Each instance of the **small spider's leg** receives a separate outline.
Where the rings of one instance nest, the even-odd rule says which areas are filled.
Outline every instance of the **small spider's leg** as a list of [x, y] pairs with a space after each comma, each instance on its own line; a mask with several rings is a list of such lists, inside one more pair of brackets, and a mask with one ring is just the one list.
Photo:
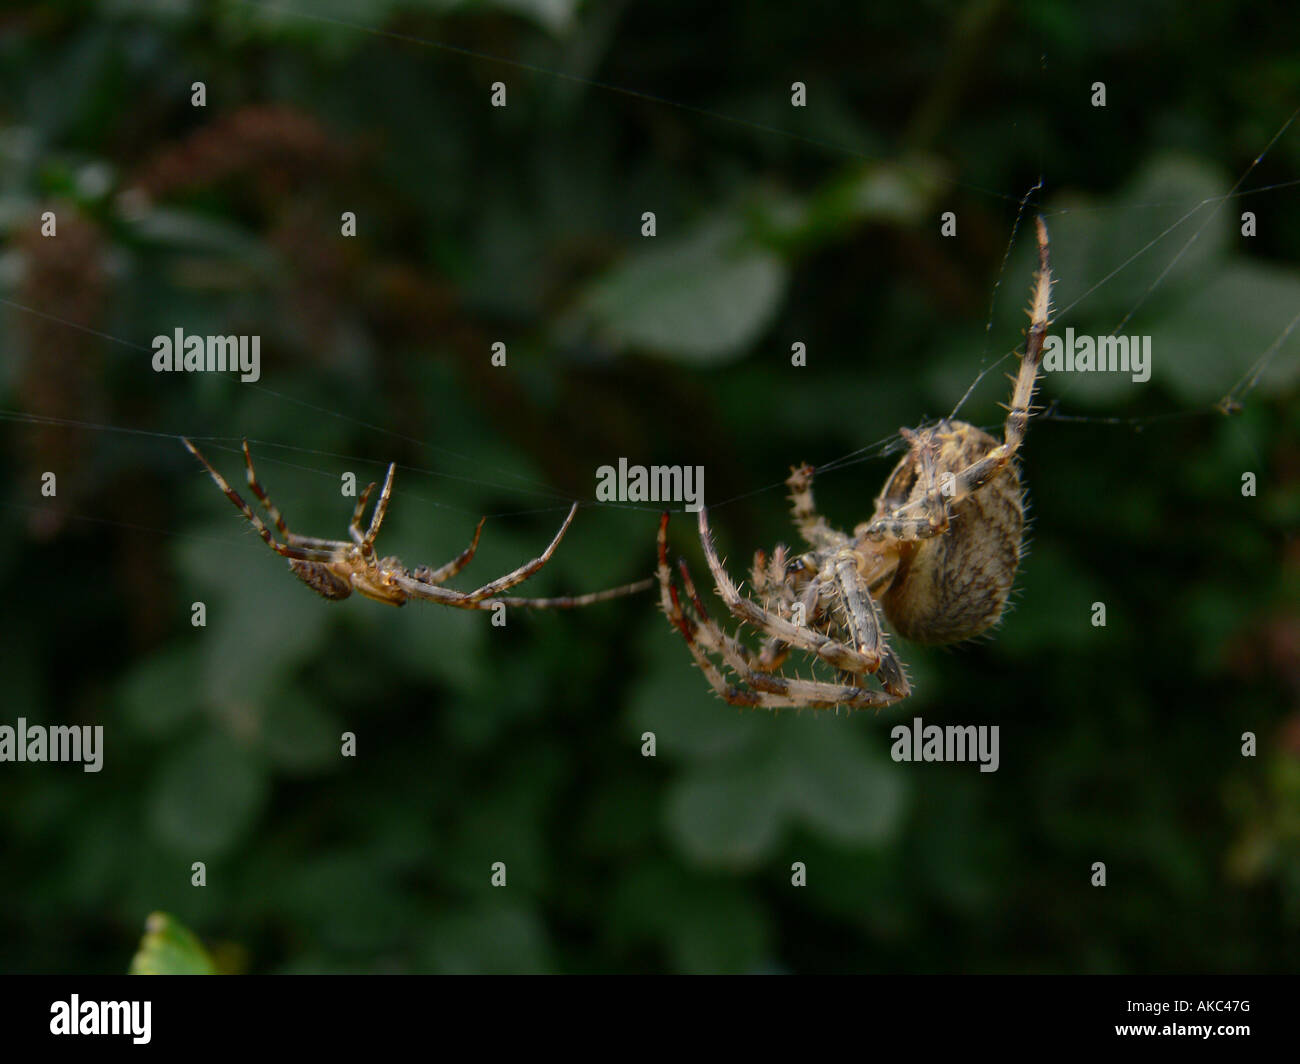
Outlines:
[[812, 492], [813, 466], [805, 464], [794, 468], [786, 483], [790, 490], [794, 523], [807, 542], [814, 547], [831, 547], [839, 545], [847, 538], [830, 527], [823, 516], [817, 513]]
[[[380, 495], [375, 507], [369, 527], [363, 539], [358, 545], [365, 557], [370, 558], [373, 551], [373, 545], [384, 519], [389, 504], [395, 471], [395, 463], [390, 463]], [[369, 495], [369, 488], [365, 494]]]
[[524, 581], [543, 567], [553, 554], [572, 522], [578, 509], [578, 503], [574, 502], [556, 535], [541, 555], [511, 572], [468, 593], [465, 597], [475, 602], [494, 597], [499, 593]]
[[413, 574], [399, 573], [394, 575], [394, 581], [411, 595], [466, 609], [488, 609], [495, 600], [510, 605], [531, 604], [532, 608], [549, 608], [538, 603], [554, 603], [553, 608], [560, 608], [560, 601], [569, 601], [575, 606], [644, 589], [650, 582], [644, 582], [593, 594], [601, 597], [592, 599], [585, 595], [567, 600], [529, 599], [497, 599], [496, 593], [521, 583], [543, 566], [550, 558], [575, 516], [579, 504], [574, 503], [560, 529], [542, 555], [507, 575], [468, 593], [437, 586], [437, 576], [450, 567], [456, 567], [441, 579], [446, 578], [467, 564], [477, 548], [482, 519], [470, 547], [452, 562], [431, 573], [418, 570]]
[[353, 514], [348, 527], [349, 534], [353, 542], [357, 547], [361, 547], [364, 539], [360, 526], [364, 511], [371, 494], [376, 486], [376, 482], [371, 482], [362, 492], [354, 508]]
[[288, 545], [277, 542], [263, 522], [238, 493], [233, 490], [221, 474], [209, 463], [188, 438], [182, 437], [182, 441], [189, 451], [202, 463], [213, 480], [248, 521], [252, 524], [266, 544], [279, 554], [290, 559], [316, 561], [331, 561], [335, 557], [332, 550], [305, 549], [297, 544]]
[[439, 586], [438, 581], [448, 577], [468, 563], [478, 545], [479, 533], [486, 518], [480, 520], [470, 547], [453, 561], [433, 572], [422, 566], [413, 573], [393, 566], [387, 573], [389, 580], [412, 597], [424, 599], [467, 610], [489, 610], [498, 605], [531, 609], [571, 609], [630, 595], [647, 589], [654, 584], [653, 577], [617, 587], [580, 595], [545, 598], [503, 597], [494, 593], [521, 582], [538, 569], [549, 559], [572, 520], [577, 508], [575, 502], [556, 537], [540, 557], [500, 579], [468, 593]]
[[701, 508], [699, 516], [699, 529], [706, 557], [717, 586], [718, 593], [732, 614], [739, 620], [750, 624], [767, 634], [813, 653], [830, 664], [857, 673], [873, 673], [879, 666], [879, 659], [867, 656], [848, 646], [805, 626], [796, 625], [763, 609], [751, 600], [741, 595], [718, 558], [707, 520], [707, 509]]
[[391, 571], [387, 574], [390, 581], [411, 597], [435, 602], [461, 609], [483, 611], [492, 609], [498, 604], [514, 608], [543, 609], [570, 609], [629, 595], [648, 589], [655, 581], [651, 578], [614, 588], [577, 596], [546, 598], [498, 597], [481, 598], [430, 583], [404, 571]]
[[412, 574], [415, 579], [432, 584], [441, 584], [461, 571], [472, 559], [476, 552], [486, 517], [482, 517], [475, 528], [472, 539], [468, 547], [452, 560], [436, 569], [430, 569], [425, 566], [418, 567]]
[[257, 479], [247, 439], [241, 441], [246, 464], [246, 477], [250, 488], [274, 521], [278, 530], [287, 542], [291, 540], [291, 534], [279, 510], [271, 501], [259, 483]]
[[387, 574], [390, 582], [400, 588], [411, 597], [464, 609], [488, 609], [491, 605], [470, 600], [468, 595], [462, 592], [432, 584], [409, 573], [393, 568]]
[[479, 604], [484, 608], [490, 603], [499, 603], [507, 606], [531, 609], [572, 609], [627, 596], [649, 589], [655, 582], [653, 576], [617, 587], [575, 596], [566, 596], [547, 598], [498, 597]]
[[865, 655], [879, 659], [881, 665], [875, 675], [887, 692], [900, 698], [910, 694], [910, 688], [900, 661], [887, 644], [880, 623], [879, 612], [864, 583], [851, 552], [846, 552], [835, 564], [835, 582], [845, 609], [847, 626], [855, 647]]

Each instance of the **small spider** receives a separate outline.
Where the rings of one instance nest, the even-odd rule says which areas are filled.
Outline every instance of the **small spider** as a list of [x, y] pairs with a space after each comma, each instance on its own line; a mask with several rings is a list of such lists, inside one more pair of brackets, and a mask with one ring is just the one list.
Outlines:
[[[753, 599], [741, 593], [717, 556], [705, 509], [699, 511], [699, 534], [719, 595], [732, 616], [765, 636], [759, 651], [751, 649], [709, 617], [684, 560], [678, 561], [682, 583], [695, 615], [683, 609], [667, 558], [667, 512], [661, 518], [658, 536], [658, 572], [662, 606], [716, 693], [732, 705], [767, 707], [883, 707], [905, 698], [911, 690], [900, 661], [887, 643], [881, 624], [882, 613], [899, 635], [919, 643], [939, 644], [968, 640], [995, 625], [1003, 613], [1021, 555], [1024, 520], [1023, 492], [1015, 459], [1025, 435], [1050, 313], [1051, 280], [1046, 226], [1040, 217], [1036, 223], [1039, 261], [1029, 312], [1030, 322], [1002, 442], [967, 422], [945, 419], [927, 428], [900, 431], [909, 451], [889, 476], [872, 516], [849, 535], [830, 527], [813, 505], [811, 466], [796, 467], [788, 479], [795, 524], [812, 549], [794, 557], [779, 545], [770, 558], [758, 551], [751, 573]], [[787, 676], [778, 672], [794, 647], [836, 670], [836, 682]], [[866, 675], [875, 675], [882, 689], [861, 686]]]
[[246, 439], [243, 443], [248, 485], [274, 522], [284, 542], [277, 541], [259, 517], [188, 439], [181, 437], [186, 447], [204, 466], [214, 481], [257, 531], [269, 547], [287, 559], [290, 568], [299, 579], [328, 600], [346, 599], [353, 591], [380, 602], [400, 606], [410, 599], [422, 599], [464, 609], [489, 609], [499, 603], [509, 607], [569, 609], [639, 592], [653, 586], [653, 578], [603, 591], [569, 597], [547, 598], [501, 597], [501, 593], [533, 576], [550, 558], [576, 515], [578, 504], [574, 503], [555, 537], [540, 556], [513, 571], [468, 593], [440, 586], [463, 569], [475, 555], [485, 518], [479, 520], [469, 546], [454, 559], [434, 570], [424, 565], [408, 571], [396, 557], [376, 558], [373, 546], [389, 504], [396, 464], [390, 464], [367, 530], [363, 533], [360, 524], [375, 483], [369, 483], [358, 500], [348, 527], [351, 542], [304, 536], [290, 532], [282, 516], [258, 482]]

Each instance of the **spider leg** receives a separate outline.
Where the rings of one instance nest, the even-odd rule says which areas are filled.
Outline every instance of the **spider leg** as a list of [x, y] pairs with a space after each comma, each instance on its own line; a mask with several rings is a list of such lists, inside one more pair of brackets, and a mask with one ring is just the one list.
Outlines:
[[[278, 530], [287, 542], [291, 539], [291, 535], [279, 510], [271, 501], [257, 479], [247, 440], [246, 438], [242, 440], [242, 448], [246, 463], [246, 477], [250, 488], [274, 521]], [[191, 450], [198, 454], [191, 445]]]
[[780, 690], [754, 691], [748, 701], [733, 703], [765, 708], [791, 708], [832, 709], [842, 706], [848, 708], [882, 708], [900, 701], [902, 696], [875, 689], [840, 685], [820, 681], [780, 678], [772, 678], [777, 680]]
[[1039, 261], [1029, 313], [1031, 319], [1022, 356], [1004, 429], [1004, 442], [956, 473], [945, 491], [935, 491], [933, 437], [903, 430], [901, 435], [910, 440], [929, 486], [919, 504], [923, 512], [921, 516], [906, 516], [901, 506], [890, 508], [892, 481], [877, 506], [890, 511], [857, 528], [854, 533], [861, 538], [877, 540], [892, 538], [904, 541], [931, 538], [947, 530], [950, 507], [956, 502], [987, 484], [1012, 461], [1024, 440], [1050, 317], [1051, 279], [1047, 230], [1041, 216], [1036, 221]]
[[[919, 433], [905, 428], [900, 430], [900, 435], [909, 443], [919, 469], [919, 478], [928, 486], [925, 495], [916, 503], [899, 502], [882, 515], [855, 529], [856, 537], [877, 540], [888, 538], [905, 541], [924, 539], [940, 535], [949, 528], [949, 500], [944, 497], [936, 480], [938, 448], [934, 435], [930, 432]], [[907, 511], [918, 504], [922, 512], [920, 516], [910, 516]], [[890, 492], [895, 489], [892, 480], [881, 500], [890, 500]]]
[[510, 573], [471, 592], [460, 592], [438, 584], [464, 567], [474, 555], [484, 519], [480, 521], [471, 544], [459, 557], [436, 570], [418, 569], [414, 573], [392, 568], [385, 574], [398, 586], [412, 596], [464, 609], [486, 610], [498, 605], [534, 609], [570, 609], [629, 595], [647, 589], [655, 582], [649, 578], [618, 587], [576, 596], [545, 598], [501, 597], [496, 593], [521, 583], [543, 566], [551, 557], [575, 516], [579, 505], [574, 503], [559, 531], [541, 555]]
[[[748, 648], [724, 632], [710, 616], [698, 594], [685, 562], [679, 563], [685, 588], [699, 619], [692, 618], [682, 607], [667, 559], [666, 533], [669, 516], [666, 512], [661, 518], [658, 539], [658, 577], [661, 589], [661, 602], [670, 620], [683, 636], [691, 654], [717, 695], [731, 705], [766, 708], [798, 707], [817, 708], [884, 706], [898, 701], [903, 695], [850, 685], [788, 678], [768, 673]], [[730, 683], [708, 655], [708, 651], [718, 654], [737, 677], [737, 683]], [[816, 586], [805, 590], [803, 600], [816, 600]]]
[[761, 608], [758, 604], [741, 595], [717, 556], [707, 519], [707, 508], [701, 508], [699, 515], [699, 529], [706, 557], [720, 596], [730, 612], [739, 620], [748, 623], [764, 632], [796, 647], [809, 651], [833, 666], [858, 674], [875, 672], [880, 667], [880, 658], [862, 653], [808, 627], [795, 624]]
[[354, 508], [353, 514], [348, 526], [349, 534], [354, 544], [358, 547], [362, 546], [364, 538], [360, 528], [361, 519], [370, 496], [376, 484], [372, 481], [362, 492]]
[[666, 533], [670, 515], [665, 511], [661, 516], [658, 534], [658, 562], [657, 571], [661, 594], [661, 604], [670, 621], [682, 636], [692, 657], [718, 696], [732, 705], [756, 705], [755, 695], [734, 684], [730, 684], [702, 647], [701, 643], [718, 653], [720, 645], [728, 638], [704, 612], [699, 623], [683, 610], [668, 562]]
[[[364, 556], [370, 558], [372, 554], [374, 541], [379, 531], [387, 511], [390, 499], [395, 470], [395, 463], [390, 463], [380, 495], [375, 507], [370, 525], [362, 541], [358, 544]], [[368, 488], [365, 494], [369, 494]]]
[[[277, 541], [263, 522], [238, 493], [233, 490], [225, 479], [207, 460], [188, 438], [182, 437], [182, 441], [188, 450], [201, 462], [217, 485], [256, 530], [267, 545], [277, 553], [288, 559], [311, 561], [331, 561], [334, 557], [333, 550], [317, 549], [307, 544], [333, 541], [313, 541], [294, 537], [293, 543], [285, 544]], [[283, 527], [283, 519], [278, 519], [276, 527]], [[279, 511], [272, 511], [277, 518]], [[256, 489], [261, 499], [260, 488]]]
[[416, 579], [433, 584], [441, 584], [461, 571], [472, 559], [476, 552], [486, 517], [482, 517], [476, 526], [470, 545], [455, 558], [436, 569], [425, 567], [417, 568], [412, 574]]
[[500, 603], [510, 607], [516, 607], [532, 609], [571, 609], [626, 596], [643, 591], [651, 587], [655, 582], [653, 577], [644, 579], [617, 587], [580, 595], [548, 598], [531, 598], [501, 597], [489, 600], [493, 603]]
[[984, 486], [1011, 461], [1024, 441], [1051, 311], [1051, 277], [1047, 230], [1042, 218], [1038, 216], [1036, 223], [1039, 257], [1039, 266], [1029, 309], [1030, 325], [1027, 331], [1025, 349], [1015, 382], [1004, 430], [1004, 442], [986, 455], [955, 475], [954, 496], [959, 498]]
[[740, 677], [748, 680], [752, 673], [753, 658], [752, 652], [735, 638], [727, 634], [712, 618], [698, 593], [688, 566], [684, 559], [679, 559], [678, 565], [684, 589], [691, 602], [699, 621], [697, 636], [701, 636], [708, 648], [721, 656], [728, 667]]
[[526, 580], [544, 566], [553, 554], [572, 522], [578, 510], [578, 503], [574, 502], [558, 532], [542, 554], [508, 574], [488, 583], [469, 593], [466, 597], [475, 601], [493, 597], [499, 592], [506, 590]]
[[880, 623], [879, 609], [866, 586], [851, 553], [846, 552], [835, 565], [835, 581], [845, 608], [847, 626], [854, 645], [861, 653], [878, 659], [880, 663], [876, 676], [887, 692], [901, 698], [910, 694], [910, 687], [900, 661], [886, 642]]
[[812, 483], [814, 471], [812, 466], [805, 464], [794, 468], [785, 483], [789, 487], [794, 522], [805, 540], [814, 547], [835, 547], [846, 541], [847, 537], [831, 528], [823, 516], [817, 513], [812, 491]]

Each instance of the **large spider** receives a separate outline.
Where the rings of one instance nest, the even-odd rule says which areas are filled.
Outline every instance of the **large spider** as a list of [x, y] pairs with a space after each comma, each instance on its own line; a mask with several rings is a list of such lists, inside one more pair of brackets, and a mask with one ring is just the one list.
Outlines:
[[[995, 625], [1003, 613], [1021, 555], [1024, 519], [1023, 494], [1015, 459], [1025, 435], [1050, 313], [1051, 281], [1046, 227], [1040, 217], [1036, 223], [1039, 261], [1029, 312], [1030, 322], [1001, 442], [964, 421], [945, 419], [929, 427], [900, 431], [909, 451], [891, 473], [870, 517], [849, 535], [830, 527], [813, 505], [811, 466], [796, 467], [788, 479], [795, 524], [812, 549], [794, 557], [779, 545], [770, 557], [756, 552], [751, 578], [753, 598], [740, 592], [717, 556], [705, 509], [699, 511], [699, 532], [718, 593], [733, 618], [766, 636], [756, 652], [710, 618], [684, 560], [679, 561], [681, 580], [695, 614], [683, 608], [667, 558], [667, 512], [661, 518], [658, 537], [658, 574], [663, 608], [716, 693], [731, 705], [768, 707], [883, 707], [906, 697], [911, 691], [901, 663], [884, 638], [881, 613], [900, 636], [921, 643], [938, 644], [968, 640]], [[834, 668], [837, 682], [787, 676], [779, 672], [793, 647]], [[863, 686], [867, 675], [875, 675], [881, 688]]]
[[440, 586], [470, 563], [476, 551], [485, 518], [480, 519], [469, 545], [458, 557], [435, 569], [423, 566], [408, 571], [396, 557], [377, 558], [373, 546], [388, 507], [396, 465], [391, 463], [366, 532], [361, 531], [362, 516], [376, 484], [371, 482], [360, 495], [348, 528], [351, 542], [304, 536], [292, 532], [257, 480], [247, 441], [242, 442], [249, 487], [273, 520], [284, 542], [277, 541], [255, 512], [187, 438], [181, 438], [188, 449], [202, 463], [214, 481], [272, 549], [285, 558], [294, 574], [323, 597], [333, 600], [346, 599], [354, 590], [376, 601], [400, 606], [410, 599], [424, 599], [463, 609], [489, 609], [498, 604], [510, 607], [570, 609], [645, 590], [654, 583], [653, 578], [607, 590], [576, 596], [551, 598], [502, 597], [501, 593], [528, 579], [549, 560], [574, 519], [579, 504], [574, 503], [556, 535], [541, 555], [511, 572], [472, 591], [462, 592]]

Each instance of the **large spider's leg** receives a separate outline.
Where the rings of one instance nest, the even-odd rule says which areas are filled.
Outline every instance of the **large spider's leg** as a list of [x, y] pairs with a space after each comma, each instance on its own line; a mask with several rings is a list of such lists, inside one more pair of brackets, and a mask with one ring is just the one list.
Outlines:
[[881, 690], [836, 684], [820, 681], [771, 677], [781, 690], [753, 691], [749, 701], [737, 704], [751, 705], [760, 708], [803, 708], [818, 709], [884, 707], [899, 702], [901, 697]]
[[976, 490], [986, 484], [1011, 461], [1023, 442], [1027, 426], [1051, 310], [1051, 279], [1047, 230], [1040, 216], [1036, 220], [1039, 255], [1039, 267], [1028, 313], [1031, 320], [1004, 430], [1004, 442], [986, 455], [955, 475], [954, 494], [957, 498]]
[[[779, 669], [788, 657], [791, 648], [788, 643], [776, 636], [768, 636], [761, 645], [759, 653], [752, 666], [760, 671], [771, 672]], [[810, 625], [818, 610], [819, 602], [822, 586], [817, 577], [813, 577], [799, 598], [797, 604], [802, 607], [802, 614], [805, 624]], [[776, 574], [779, 570], [778, 558], [774, 558], [771, 579], [776, 579]]]
[[[669, 516], [665, 513], [661, 518], [658, 541], [659, 547], [658, 574], [665, 613], [682, 634], [693, 657], [717, 695], [731, 705], [765, 708], [797, 707], [816, 708], [886, 706], [898, 701], [900, 696], [873, 689], [788, 678], [756, 672], [745, 666], [747, 649], [727, 635], [710, 619], [691, 582], [688, 569], [682, 564], [682, 574], [697, 610], [701, 612], [702, 621], [698, 623], [682, 609], [668, 563], [666, 549], [666, 532]], [[729, 663], [736, 667], [745, 685], [729, 684], [719, 669], [703, 650], [704, 645], [721, 653], [724, 646], [742, 659]]]
[[432, 584], [441, 584], [451, 577], [459, 573], [472, 559], [476, 552], [486, 517], [482, 517], [476, 526], [470, 545], [455, 558], [436, 569], [431, 569], [426, 566], [417, 567], [412, 574], [415, 579]]
[[846, 537], [829, 527], [824, 517], [817, 513], [812, 492], [813, 466], [805, 464], [794, 468], [785, 483], [789, 487], [794, 522], [805, 540], [814, 547], [833, 547], [845, 541]]
[[[896, 505], [886, 513], [855, 529], [857, 538], [879, 540], [886, 538], [907, 541], [931, 538], [945, 532], [949, 526], [949, 500], [945, 498], [936, 479], [937, 469], [938, 445], [933, 432], [920, 433], [901, 428], [900, 435], [909, 442], [919, 468], [919, 477], [927, 486], [926, 492], [916, 503]], [[918, 516], [908, 516], [907, 511], [914, 506], [919, 507], [922, 513]]]
[[691, 601], [702, 628], [701, 634], [706, 635], [711, 649], [720, 655], [728, 667], [742, 679], [759, 689], [765, 689], [769, 679], [766, 675], [756, 674], [752, 668], [752, 652], [735, 638], [730, 636], [713, 620], [699, 595], [688, 567], [684, 559], [679, 559], [679, 567], [684, 589]]
[[755, 706], [759, 704], [757, 694], [727, 681], [718, 667], [707, 655], [701, 644], [716, 652], [720, 643], [727, 638], [712, 620], [695, 621], [682, 607], [668, 562], [666, 534], [670, 515], [665, 511], [661, 516], [658, 534], [658, 556], [657, 573], [661, 591], [661, 604], [670, 621], [683, 637], [689, 652], [717, 695], [730, 704], [741, 706]]
[[297, 544], [291, 545], [283, 544], [274, 539], [269, 530], [262, 521], [237, 492], [234, 491], [222, 476], [205, 458], [188, 438], [182, 437], [182, 441], [186, 447], [204, 466], [211, 477], [222, 491], [243, 515], [254, 527], [267, 545], [279, 554], [289, 559], [313, 561], [333, 561], [334, 554], [332, 550], [308, 549]]
[[1031, 320], [1026, 339], [1026, 348], [1014, 389], [1004, 434], [1005, 444], [1014, 451], [1022, 444], [1025, 435], [1047, 329], [1050, 323], [1052, 282], [1049, 257], [1048, 236], [1042, 216], [1035, 218], [1039, 255], [1039, 268], [1028, 314]]
[[[785, 584], [787, 562], [785, 547], [777, 545], [770, 560], [763, 550], [756, 551], [751, 572], [751, 588], [754, 595], [762, 599], [765, 608], [771, 610], [771, 599], [774, 595], [781, 606], [786, 605], [791, 596]], [[758, 657], [752, 661], [752, 665], [761, 671], [770, 672], [778, 670], [788, 656], [791, 647], [778, 638], [770, 636], [763, 640]], [[816, 588], [814, 580], [808, 589], [813, 592], [810, 602], [806, 591], [804, 597], [804, 617], [811, 617], [816, 600]]]
[[730, 611], [737, 619], [750, 624], [769, 635], [815, 654], [833, 666], [858, 674], [874, 672], [880, 666], [880, 660], [861, 653], [808, 627], [797, 625], [763, 609], [751, 600], [741, 595], [718, 558], [708, 525], [706, 508], [701, 508], [699, 515], [699, 529], [706, 557], [717, 586], [718, 593]]
[[657, 573], [661, 591], [661, 603], [670, 622], [679, 630], [695, 655], [697, 641], [702, 642], [712, 652], [724, 655], [723, 644], [729, 644], [727, 651], [740, 663], [738, 671], [746, 671], [750, 652], [744, 645], [726, 635], [711, 619], [696, 591], [690, 574], [683, 559], [679, 564], [688, 595], [692, 598], [699, 620], [694, 619], [682, 608], [668, 562], [666, 534], [669, 516], [666, 512], [661, 515], [658, 537], [658, 554]]
[[900, 661], [887, 644], [880, 623], [879, 611], [864, 583], [851, 552], [846, 552], [835, 564], [835, 579], [845, 610], [845, 620], [855, 647], [863, 654], [878, 658], [881, 664], [875, 675], [887, 692], [900, 698], [910, 695], [910, 687]]

